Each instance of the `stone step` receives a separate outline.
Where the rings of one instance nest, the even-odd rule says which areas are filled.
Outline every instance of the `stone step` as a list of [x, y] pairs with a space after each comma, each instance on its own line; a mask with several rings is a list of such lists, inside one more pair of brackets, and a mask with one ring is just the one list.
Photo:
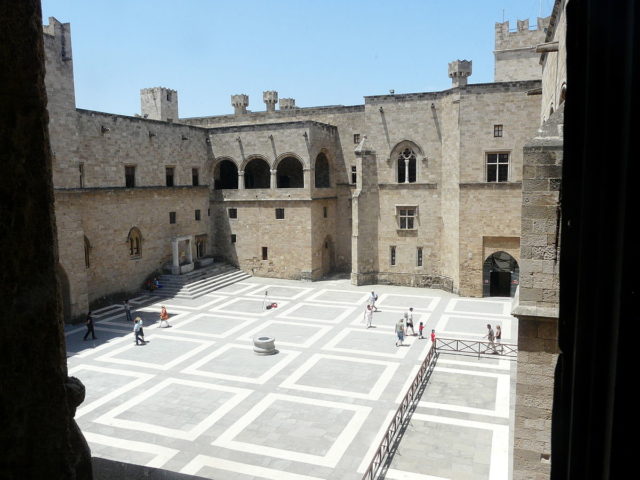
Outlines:
[[245, 272], [226, 264], [222, 265], [218, 265], [199, 271], [199, 275], [190, 275], [192, 278], [175, 278], [178, 277], [186, 277], [190, 274], [180, 275], [162, 275], [159, 279], [162, 288], [156, 290], [150, 293], [155, 296], [189, 299], [194, 299], [206, 294], [251, 277]]

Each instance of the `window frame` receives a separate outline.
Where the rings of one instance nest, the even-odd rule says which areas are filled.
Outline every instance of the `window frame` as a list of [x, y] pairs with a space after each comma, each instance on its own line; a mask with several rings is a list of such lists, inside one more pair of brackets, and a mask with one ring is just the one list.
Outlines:
[[199, 186], [199, 169], [195, 167], [192, 167], [192, 186]]
[[285, 218], [285, 208], [275, 208], [275, 219], [280, 220], [284, 220]]
[[135, 188], [136, 184], [136, 165], [126, 165], [124, 166], [125, 170], [125, 188]]
[[175, 166], [165, 166], [165, 174], [166, 186], [168, 187], [172, 187], [176, 186], [176, 170]]
[[[485, 154], [485, 163], [484, 167], [485, 177], [485, 182], [490, 183], [506, 183], [510, 182], [511, 174], [511, 151], [487, 151]], [[500, 166], [506, 166], [506, 179], [500, 181]], [[489, 170], [491, 166], [495, 166], [495, 174], [494, 179], [491, 180]], [[500, 157], [506, 154], [506, 161], [500, 161]], [[490, 157], [495, 155], [495, 161], [490, 162]]]
[[169, 214], [169, 223], [172, 224], [177, 224], [177, 215], [175, 211], [170, 211]]
[[195, 219], [195, 221], [201, 221], [201, 211], [200, 209], [196, 209], [194, 213]]
[[268, 247], [263, 246], [262, 248], [261, 246], [262, 252], [262, 260], [264, 261], [268, 260]]
[[238, 213], [237, 208], [231, 207], [227, 209], [228, 217], [230, 219], [237, 219], [238, 217]]
[[419, 246], [421, 247], [416, 247], [416, 267], [423, 267], [424, 265], [424, 254], [423, 247]]
[[494, 138], [502, 138], [503, 136], [504, 129], [504, 125], [502, 124], [494, 124], [494, 132], [493, 134]]
[[414, 231], [418, 229], [418, 218], [419, 218], [417, 205], [396, 205], [396, 214], [397, 230], [406, 231]]
[[391, 245], [389, 251], [390, 256], [389, 259], [389, 263], [392, 267], [397, 265], [397, 248], [395, 245]]

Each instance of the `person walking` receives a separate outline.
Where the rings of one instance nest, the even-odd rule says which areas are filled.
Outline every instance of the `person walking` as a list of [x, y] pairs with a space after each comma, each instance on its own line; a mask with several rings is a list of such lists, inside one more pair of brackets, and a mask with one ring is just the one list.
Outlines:
[[408, 336], [408, 329], [410, 328], [412, 333], [412, 337], [416, 335], [414, 330], [413, 317], [413, 307], [410, 307], [408, 312], [405, 312], [405, 317], [407, 333]]
[[365, 311], [364, 315], [366, 324], [367, 329], [368, 328], [372, 327], [373, 309], [371, 305], [367, 305]]
[[378, 296], [373, 290], [369, 298], [369, 304], [372, 308], [372, 310], [377, 312], [379, 310], [378, 309], [375, 305], [376, 302], [378, 298]]
[[431, 338], [432, 343], [435, 347], [436, 337], [435, 330], [433, 329], [432, 328], [430, 336]]
[[488, 347], [485, 351], [484, 353], [486, 353], [491, 349], [493, 350], [492, 354], [496, 354], [498, 353], [495, 346], [494, 339], [495, 341], [495, 336], [494, 331], [491, 326], [490, 324], [487, 324], [488, 333], [482, 338], [487, 338], [489, 343]]
[[503, 347], [501, 343], [501, 326], [497, 324], [496, 328], [495, 337], [495, 341], [496, 349], [500, 348], [499, 349], [501, 355], [503, 352]]
[[403, 344], [405, 332], [404, 318], [400, 318], [397, 322], [395, 327], [395, 331], [397, 338], [396, 342], [396, 346], [402, 346]]
[[133, 330], [135, 337], [135, 344], [138, 345], [145, 345], [146, 343], [144, 339], [143, 324], [142, 320], [140, 317], [136, 317]]
[[163, 328], [161, 323], [165, 322], [166, 323], [166, 327], [165, 328], [171, 327], [172, 326], [168, 323], [169, 315], [164, 305], [161, 308], [159, 328]]
[[85, 322], [87, 329], [82, 341], [86, 341], [90, 333], [91, 335], [93, 340], [98, 339], [95, 335], [94, 328], [94, 322], [92, 317], [92, 313], [93, 312], [89, 311], [86, 318]]
[[133, 319], [131, 313], [131, 308], [129, 302], [129, 300], [128, 299], [123, 302], [123, 306], [127, 321], [133, 321]]

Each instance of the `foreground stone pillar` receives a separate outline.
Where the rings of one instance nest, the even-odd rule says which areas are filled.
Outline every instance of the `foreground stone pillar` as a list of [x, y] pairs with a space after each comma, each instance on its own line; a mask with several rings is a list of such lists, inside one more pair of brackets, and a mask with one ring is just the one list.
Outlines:
[[0, 158], [4, 173], [0, 178], [0, 249], [5, 253], [0, 271], [0, 303], [2, 307], [0, 345], [3, 357], [0, 367], [1, 444], [0, 477], [11, 479], [92, 479], [90, 451], [73, 418], [75, 408], [84, 398], [84, 386], [75, 379], [69, 379], [67, 374], [61, 298], [55, 269], [58, 262], [53, 206], [52, 163], [48, 129], [47, 98], [44, 83], [44, 56], [41, 12], [39, 0], [0, 3]]

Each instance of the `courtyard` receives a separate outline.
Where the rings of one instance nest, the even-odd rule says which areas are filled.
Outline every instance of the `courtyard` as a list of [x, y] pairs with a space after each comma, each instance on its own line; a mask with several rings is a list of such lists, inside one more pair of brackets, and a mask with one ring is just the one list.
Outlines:
[[[281, 480], [360, 479], [402, 398], [430, 347], [430, 340], [408, 335], [403, 347], [395, 347], [394, 324], [410, 306], [414, 308], [415, 330], [423, 321], [426, 333], [434, 329], [439, 337], [481, 340], [488, 324], [502, 326], [504, 343], [517, 343], [517, 320], [509, 315], [511, 298], [464, 298], [438, 290], [383, 285], [355, 287], [346, 280], [328, 280], [311, 283], [253, 277], [193, 300], [139, 297], [131, 301], [133, 316], [143, 318], [147, 345], [135, 346], [132, 328], [120, 304], [94, 311], [97, 340], [83, 341], [84, 326], [68, 326], [66, 332], [69, 375], [79, 377], [88, 392], [75, 417], [95, 456], [214, 479], [276, 479]], [[442, 353], [388, 469], [385, 478], [415, 480], [454, 479], [510, 479], [516, 372], [516, 361], [496, 356], [467, 356]], [[260, 357], [253, 352], [252, 337], [263, 335], [275, 337], [278, 354]], [[363, 312], [371, 289], [379, 295], [372, 328], [366, 329]], [[169, 310], [172, 328], [157, 328], [162, 304]], [[266, 309], [264, 304], [276, 302], [278, 308]]]

